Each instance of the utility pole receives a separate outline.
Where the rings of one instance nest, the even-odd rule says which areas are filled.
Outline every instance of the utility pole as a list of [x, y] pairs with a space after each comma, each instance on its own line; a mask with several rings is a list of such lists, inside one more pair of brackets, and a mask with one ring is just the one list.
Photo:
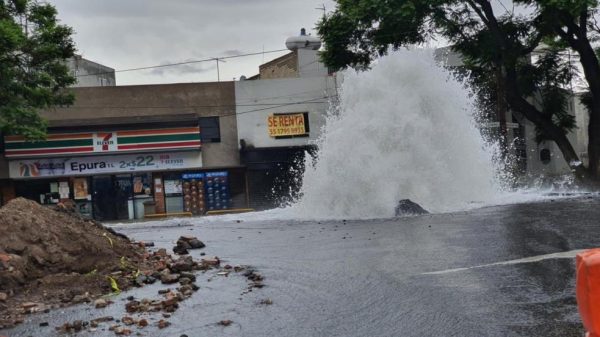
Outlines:
[[220, 75], [219, 62], [227, 62], [223, 60], [222, 59], [217, 57], [218, 58], [212, 58], [216, 61], [217, 69], [218, 82], [220, 82]]
[[326, 15], [326, 8], [324, 4], [323, 3], [321, 7], [314, 8], [317, 10], [322, 10], [323, 12], [323, 17], [327, 16]]

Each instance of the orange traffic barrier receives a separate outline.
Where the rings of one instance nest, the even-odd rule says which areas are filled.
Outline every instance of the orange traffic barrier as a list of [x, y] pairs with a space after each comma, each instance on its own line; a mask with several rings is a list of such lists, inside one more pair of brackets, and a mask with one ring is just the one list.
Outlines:
[[584, 326], [587, 332], [586, 337], [600, 337], [600, 247], [582, 252], [576, 256], [576, 296], [580, 315]]

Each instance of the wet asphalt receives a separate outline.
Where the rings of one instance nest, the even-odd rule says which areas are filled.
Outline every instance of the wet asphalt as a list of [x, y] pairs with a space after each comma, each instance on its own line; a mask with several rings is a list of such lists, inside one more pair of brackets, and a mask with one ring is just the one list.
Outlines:
[[[393, 219], [358, 221], [224, 221], [190, 225], [190, 220], [170, 221], [170, 227], [152, 223], [117, 228], [136, 240], [152, 240], [159, 247], [171, 248], [181, 234], [197, 235], [208, 246], [203, 251], [208, 255], [216, 255], [232, 265], [252, 265], [264, 276], [266, 287], [243, 294], [248, 283], [242, 275], [218, 276], [213, 273], [200, 274], [197, 283], [202, 289], [181, 304], [181, 308], [169, 319], [173, 325], [161, 331], [153, 326], [134, 331], [146, 336], [311, 336], [477, 336], [582, 336], [583, 332], [574, 296], [574, 258], [550, 258], [528, 263], [500, 264], [495, 263], [572, 250], [600, 247], [600, 198], [590, 196], [542, 202], [490, 207], [464, 212]], [[99, 311], [86, 304], [28, 317], [26, 323], [14, 329], [0, 331], [1, 336], [56, 336], [54, 327], [76, 319], [88, 320], [109, 314], [119, 319], [124, 313], [124, 296], [157, 297], [156, 291], [167, 286], [155, 285], [125, 293], [114, 299], [116, 303]], [[82, 332], [77, 336], [114, 336], [105, 323], [96, 333]], [[215, 323], [226, 318], [234, 323], [226, 328]], [[266, 298], [273, 300], [272, 306], [259, 303]], [[154, 314], [147, 317], [155, 321], [163, 317]], [[51, 327], [39, 327], [39, 322], [49, 322]], [[199, 258], [200, 251], [193, 251], [192, 256]]]

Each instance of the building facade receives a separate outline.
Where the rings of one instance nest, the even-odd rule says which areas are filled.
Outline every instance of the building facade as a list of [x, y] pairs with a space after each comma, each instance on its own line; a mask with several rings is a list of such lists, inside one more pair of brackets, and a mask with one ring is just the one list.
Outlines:
[[298, 191], [304, 157], [315, 150], [331, 102], [336, 99], [337, 80], [319, 60], [320, 40], [303, 32], [285, 41], [290, 53], [259, 66], [259, 75], [233, 82], [122, 86], [115, 86], [113, 69], [79, 58], [70, 61], [69, 65], [79, 81], [72, 90], [76, 98], [74, 106], [41, 112], [49, 122], [47, 141], [29, 142], [18, 136], [4, 135], [0, 160], [0, 203], [21, 196], [49, 205], [71, 201], [82, 214], [101, 220], [139, 219], [152, 214], [187, 214], [202, 215], [208, 212], [244, 208], [263, 209], [275, 207]]
[[67, 61], [67, 65], [73, 76], [75, 76], [77, 81], [72, 87], [86, 87], [109, 86], [115, 86], [116, 84], [115, 69], [109, 67], [86, 59], [79, 55], [76, 55]]
[[336, 100], [336, 79], [319, 60], [318, 51], [320, 44], [319, 39], [306, 35], [303, 30], [300, 35], [290, 38], [285, 42], [291, 52], [259, 67], [259, 74], [246, 80], [236, 81], [235, 86], [236, 112], [241, 163], [247, 168], [250, 206], [255, 209], [263, 209], [275, 207], [288, 200], [300, 187], [303, 162], [306, 155], [315, 150], [315, 141], [319, 138], [331, 101]]
[[82, 214], [101, 220], [115, 220], [138, 219], [150, 214], [204, 214], [209, 211], [247, 207], [245, 171], [240, 165], [235, 111], [234, 82], [208, 83], [72, 88], [77, 103], [68, 108], [59, 108], [41, 113], [50, 124], [47, 140], [42, 142], [29, 142], [18, 136], [4, 136], [4, 167], [8, 169], [8, 178], [2, 186], [6, 197], [22, 196], [47, 205], [71, 200]]
[[[571, 173], [571, 169], [566, 161], [557, 145], [552, 141], [544, 141], [537, 143], [536, 138], [536, 126], [517, 112], [506, 109], [504, 118], [507, 129], [507, 138], [510, 153], [517, 167], [516, 173], [521, 176], [523, 184], [543, 182], [545, 177], [551, 179]], [[569, 114], [575, 117], [577, 127], [567, 134], [569, 140], [583, 164], [587, 165], [588, 161], [587, 147], [588, 143], [587, 127], [589, 120], [589, 113], [581, 102], [581, 94], [573, 92], [565, 92], [569, 97], [566, 108]], [[446, 66], [451, 68], [463, 66], [461, 57], [447, 47], [435, 50], [436, 58]], [[498, 116], [492, 116], [481, 125], [485, 133], [493, 135], [492, 138], [499, 136], [500, 125]], [[529, 101], [540, 109], [542, 97], [530, 97]]]
[[[527, 144], [529, 151], [527, 152], [528, 158], [528, 174], [532, 177], [555, 177], [569, 174], [572, 170], [566, 161], [557, 145], [551, 141], [543, 141], [539, 143], [535, 141], [535, 126], [531, 122], [524, 120], [527, 132], [526, 137]], [[577, 127], [567, 134], [569, 140], [582, 163], [588, 165], [588, 158], [587, 149], [588, 141], [587, 126], [589, 122], [589, 114], [586, 108], [581, 102], [581, 95], [571, 93], [567, 105], [567, 109], [568, 113], [575, 117]]]

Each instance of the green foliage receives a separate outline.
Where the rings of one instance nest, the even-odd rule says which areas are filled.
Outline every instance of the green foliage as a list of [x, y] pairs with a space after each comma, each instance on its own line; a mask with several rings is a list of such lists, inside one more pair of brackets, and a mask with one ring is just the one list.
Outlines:
[[[530, 76], [534, 85], [538, 89], [541, 100], [540, 102], [542, 115], [563, 131], [565, 134], [576, 127], [575, 117], [569, 113], [567, 108], [569, 95], [563, 87], [566, 83], [570, 83], [573, 76], [578, 70], [560, 55], [561, 49], [551, 48], [544, 51], [532, 68], [532, 76]], [[540, 142], [546, 140], [551, 139], [542, 127], [536, 127], [536, 141]]]
[[47, 123], [39, 115], [37, 111], [53, 107], [72, 104], [74, 97], [63, 89], [76, 82], [64, 62], [75, 54], [75, 47], [71, 37], [73, 33], [72, 29], [58, 23], [55, 9], [52, 5], [28, 0], [0, 0], [0, 132], [23, 135], [29, 139], [44, 139]]
[[[325, 43], [325, 48], [320, 57], [329, 67], [337, 70], [349, 67], [367, 69], [371, 61], [393, 49], [421, 43], [434, 36], [441, 36], [451, 44], [453, 50], [463, 56], [464, 68], [463, 75], [467, 74], [477, 96], [480, 106], [487, 116], [495, 116], [499, 81], [505, 82], [507, 69], [517, 74], [514, 85], [504, 87], [508, 97], [537, 98], [540, 120], [549, 121], [565, 134], [576, 127], [574, 117], [567, 112], [568, 93], [565, 89], [577, 73], [575, 68], [561, 56], [569, 45], [556, 35], [557, 18], [562, 12], [577, 13], [597, 5], [595, 1], [587, 0], [518, 0], [514, 3], [529, 7], [534, 13], [518, 15], [507, 10], [500, 15], [494, 13], [490, 2], [483, 0], [363, 0], [359, 1], [337, 0], [337, 8], [318, 23], [317, 28]], [[541, 123], [537, 123], [537, 141], [552, 139], [552, 134], [545, 130]], [[531, 63], [532, 52], [536, 60]]]
[[321, 55], [331, 69], [338, 69], [350, 66], [360, 69], [366, 68], [374, 57], [384, 55], [389, 47], [396, 49], [406, 45], [424, 42], [432, 32], [427, 20], [437, 4], [435, 0], [394, 1], [380, 0], [338, 0], [337, 10], [324, 18], [318, 25], [318, 31], [327, 47]]

